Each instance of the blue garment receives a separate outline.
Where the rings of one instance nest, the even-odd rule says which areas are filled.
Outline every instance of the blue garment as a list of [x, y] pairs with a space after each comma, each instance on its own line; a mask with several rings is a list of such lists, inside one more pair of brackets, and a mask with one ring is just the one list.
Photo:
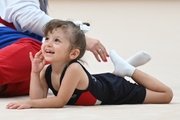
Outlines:
[[39, 41], [42, 41], [42, 37], [33, 33], [25, 32], [24, 33], [19, 31], [17, 31], [11, 28], [7, 27], [0, 27], [0, 49], [5, 47], [17, 41], [21, 38], [31, 38], [35, 39]]
[[[34, 33], [28, 31], [24, 32], [17, 31], [7, 26], [3, 26], [5, 27], [0, 27], [0, 49], [1, 49], [17, 41], [22, 38], [32, 38], [37, 40], [41, 42], [42, 42], [43, 37]], [[44, 3], [46, 7], [44, 11], [46, 14], [47, 12], [47, 0], [44, 0]]]

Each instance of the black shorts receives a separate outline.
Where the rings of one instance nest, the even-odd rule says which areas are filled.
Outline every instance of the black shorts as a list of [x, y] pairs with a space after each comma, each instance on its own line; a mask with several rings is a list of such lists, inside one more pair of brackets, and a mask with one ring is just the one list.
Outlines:
[[94, 75], [92, 75], [101, 81], [101, 82], [105, 82], [105, 86], [104, 90], [107, 91], [104, 93], [108, 94], [105, 96], [107, 96], [106, 100], [102, 101], [102, 104], [109, 105], [126, 104], [142, 104], [144, 100], [146, 95], [146, 91], [145, 87], [140, 85], [136, 83], [132, 83], [121, 77], [119, 77], [113, 74], [109, 73], [101, 73], [103, 74], [98, 74]]

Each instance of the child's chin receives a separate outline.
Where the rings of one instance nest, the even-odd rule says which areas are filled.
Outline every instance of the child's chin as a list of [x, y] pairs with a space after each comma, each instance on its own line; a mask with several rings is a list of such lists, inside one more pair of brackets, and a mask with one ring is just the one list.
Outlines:
[[45, 59], [46, 62], [51, 62], [51, 60], [49, 59]]
[[46, 64], [50, 64], [51, 62], [50, 61], [46, 61]]

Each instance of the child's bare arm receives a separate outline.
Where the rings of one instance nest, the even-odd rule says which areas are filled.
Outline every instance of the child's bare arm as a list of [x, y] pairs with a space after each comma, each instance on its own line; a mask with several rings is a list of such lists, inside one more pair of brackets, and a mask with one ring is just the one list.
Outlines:
[[44, 67], [44, 69], [40, 72], [42, 73], [37, 73], [31, 72], [31, 76], [30, 87], [30, 99], [35, 99], [46, 98], [47, 96], [48, 90], [48, 86], [45, 79], [45, 69], [48, 67]]
[[81, 66], [77, 63], [74, 63], [70, 65], [67, 69], [62, 81], [60, 88], [56, 97], [47, 98], [43, 99], [35, 100], [31, 101], [32, 107], [35, 108], [33, 107], [42, 108], [60, 108], [67, 104], [67, 103], [70, 99], [74, 91], [77, 87], [78, 84], [82, 77], [82, 74], [84, 77], [84, 71]]
[[30, 58], [32, 66], [31, 74], [30, 87], [30, 99], [34, 99], [45, 98], [47, 96], [47, 92], [48, 88], [46, 83], [45, 82], [45, 70], [47, 66], [45, 66], [45, 61], [41, 51], [40, 51], [36, 53], [34, 57], [33, 57], [31, 52], [30, 54]]
[[63, 79], [57, 96], [48, 98], [44, 98], [31, 100], [19, 102], [13, 102], [8, 104], [6, 108], [9, 109], [19, 109], [36, 108], [60, 108], [67, 104], [67, 103], [70, 99], [73, 93], [76, 88], [82, 77], [83, 75], [84, 77], [84, 72], [82, 68], [79, 64], [75, 63], [73, 63], [68, 67], [64, 77]]

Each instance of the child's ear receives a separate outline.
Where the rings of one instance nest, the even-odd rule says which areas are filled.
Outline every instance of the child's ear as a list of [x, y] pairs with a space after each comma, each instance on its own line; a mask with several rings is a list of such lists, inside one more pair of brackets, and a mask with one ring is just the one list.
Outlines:
[[71, 51], [70, 55], [70, 59], [76, 59], [78, 57], [80, 53], [79, 49], [75, 49]]

